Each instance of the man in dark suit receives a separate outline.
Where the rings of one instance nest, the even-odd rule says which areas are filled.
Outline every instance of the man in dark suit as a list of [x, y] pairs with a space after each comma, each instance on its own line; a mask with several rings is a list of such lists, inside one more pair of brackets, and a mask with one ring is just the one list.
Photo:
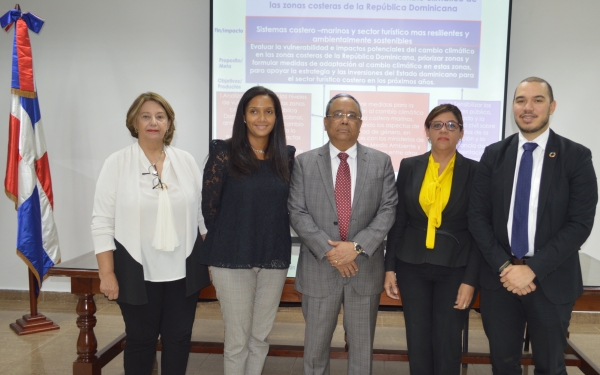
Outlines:
[[469, 228], [483, 255], [480, 274], [481, 292], [481, 311], [484, 328], [489, 340], [493, 374], [522, 374], [520, 363], [525, 326], [530, 334], [536, 374], [566, 374], [564, 355], [569, 323], [574, 302], [583, 291], [582, 279], [578, 251], [591, 232], [598, 198], [597, 182], [589, 149], [554, 133], [549, 127], [549, 118], [556, 108], [551, 86], [544, 80], [533, 76], [522, 81], [516, 88], [513, 104], [514, 117], [520, 132], [486, 148], [475, 176], [469, 211]]
[[304, 353], [304, 375], [329, 375], [330, 346], [342, 303], [344, 307], [344, 323], [349, 350], [348, 375], [367, 375], [372, 373], [372, 352], [377, 314], [384, 275], [383, 240], [394, 221], [397, 195], [394, 183], [394, 173], [390, 157], [382, 152], [363, 146], [357, 142], [362, 122], [360, 107], [356, 99], [347, 94], [338, 94], [331, 99], [326, 108], [324, 123], [330, 141], [322, 147], [302, 154], [296, 158], [291, 180], [288, 205], [291, 225], [302, 241], [297, 269], [295, 287], [302, 295], [302, 310], [306, 323]]

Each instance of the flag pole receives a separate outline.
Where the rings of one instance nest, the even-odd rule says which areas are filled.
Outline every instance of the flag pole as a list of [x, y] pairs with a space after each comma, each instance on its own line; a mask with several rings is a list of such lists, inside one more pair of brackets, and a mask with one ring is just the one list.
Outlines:
[[38, 314], [37, 307], [37, 299], [35, 295], [35, 285], [36, 287], [35, 281], [36, 283], [35, 277], [32, 271], [28, 267], [29, 284], [30, 306], [30, 316], [35, 318]]
[[37, 283], [36, 277], [32, 271], [28, 268], [29, 280], [30, 312], [30, 314], [23, 315], [21, 319], [17, 319], [15, 323], [11, 323], [10, 327], [16, 334], [21, 335], [50, 331], [59, 329], [59, 326], [42, 314], [39, 314], [37, 308], [37, 299], [35, 290]]
[[30, 306], [30, 313], [8, 326], [18, 335], [22, 335], [59, 329], [60, 327], [43, 315], [38, 313], [37, 305], [40, 288], [49, 268], [60, 262], [60, 253], [57, 234], [52, 213], [53, 207], [53, 198], [50, 174], [33, 73], [31, 48], [28, 29], [38, 34], [44, 23], [42, 19], [30, 13], [23, 13], [17, 3], [15, 8], [0, 17], [0, 27], [8, 32], [14, 24], [13, 67], [11, 83], [12, 103], [9, 121], [9, 137], [5, 191], [7, 196], [14, 201], [18, 219], [17, 248], [17, 255], [22, 258], [28, 267]]

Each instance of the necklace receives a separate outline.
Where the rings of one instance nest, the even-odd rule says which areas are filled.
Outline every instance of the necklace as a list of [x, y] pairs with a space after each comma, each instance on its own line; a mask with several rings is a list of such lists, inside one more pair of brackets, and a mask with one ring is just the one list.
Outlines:
[[164, 148], [159, 155], [156, 161], [156, 162], [153, 163], [154, 166], [159, 162], [163, 154], [165, 154]]
[[142, 173], [142, 175], [151, 175], [153, 178], [153, 189], [159, 188], [164, 189], [168, 187], [162, 182], [157, 168], [156, 165], [160, 160], [163, 154], [165, 154], [164, 148], [159, 155], [154, 163], [150, 162], [151, 163], [149, 167], [148, 168], [148, 173]]
[[254, 149], [252, 146], [253, 151], [259, 154], [260, 154], [264, 155], [265, 153], [265, 151], [264, 150], [260, 150]]

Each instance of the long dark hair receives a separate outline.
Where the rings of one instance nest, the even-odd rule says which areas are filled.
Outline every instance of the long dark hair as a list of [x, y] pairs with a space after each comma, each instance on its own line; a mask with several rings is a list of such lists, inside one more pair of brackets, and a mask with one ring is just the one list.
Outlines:
[[274, 105], [276, 118], [274, 126], [269, 136], [268, 145], [265, 151], [265, 155], [270, 167], [275, 174], [288, 184], [290, 179], [289, 163], [282, 108], [280, 101], [276, 94], [272, 91], [262, 86], [255, 86], [246, 91], [243, 95], [238, 105], [233, 125], [232, 136], [228, 141], [229, 147], [229, 155], [231, 159], [231, 167], [233, 174], [239, 177], [245, 175], [249, 175], [259, 170], [259, 161], [256, 157], [247, 136], [247, 127], [244, 121], [245, 112], [249, 102], [255, 97], [265, 95], [269, 96], [272, 100]]

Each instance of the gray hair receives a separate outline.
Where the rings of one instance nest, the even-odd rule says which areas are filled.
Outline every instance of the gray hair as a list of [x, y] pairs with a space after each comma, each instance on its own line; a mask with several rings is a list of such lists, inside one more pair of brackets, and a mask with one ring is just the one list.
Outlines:
[[333, 101], [339, 98], [343, 97], [347, 97], [351, 99], [357, 104], [359, 110], [359, 114], [361, 118], [362, 116], [362, 112], [360, 104], [352, 95], [345, 93], [339, 93], [330, 99], [328, 103], [327, 103], [325, 115], [329, 114], [330, 107]]

